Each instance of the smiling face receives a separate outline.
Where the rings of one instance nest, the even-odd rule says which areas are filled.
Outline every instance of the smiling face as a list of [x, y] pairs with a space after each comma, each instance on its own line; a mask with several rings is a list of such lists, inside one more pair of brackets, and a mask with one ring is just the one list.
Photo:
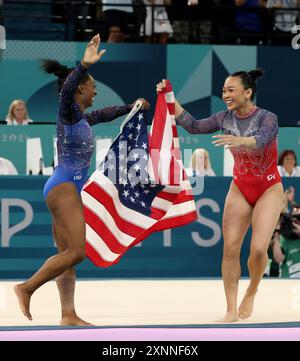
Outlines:
[[15, 119], [21, 121], [25, 120], [26, 118], [26, 110], [25, 106], [23, 102], [18, 102], [13, 108], [12, 113]]
[[283, 167], [287, 169], [294, 168], [296, 163], [295, 157], [292, 153], [288, 154], [284, 157], [283, 162]]
[[251, 100], [252, 88], [245, 89], [239, 77], [235, 77], [229, 76], [224, 83], [222, 95], [223, 100], [226, 104], [229, 111], [238, 110], [248, 104]]

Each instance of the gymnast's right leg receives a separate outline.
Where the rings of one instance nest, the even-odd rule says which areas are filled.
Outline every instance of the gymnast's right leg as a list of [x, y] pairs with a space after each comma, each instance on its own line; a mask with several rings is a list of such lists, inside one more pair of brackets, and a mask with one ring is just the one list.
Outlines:
[[63, 183], [56, 186], [49, 191], [46, 201], [55, 223], [56, 230], [59, 235], [62, 242], [67, 247], [63, 252], [49, 258], [39, 270], [27, 281], [14, 287], [19, 303], [21, 310], [28, 319], [33, 320], [30, 311], [30, 299], [32, 294], [41, 286], [48, 281], [62, 274], [67, 270], [79, 263], [85, 258], [85, 226], [82, 202], [73, 183]]
[[227, 323], [239, 321], [237, 306], [238, 284], [241, 272], [240, 265], [240, 251], [244, 237], [250, 225], [253, 209], [247, 201], [234, 182], [232, 182], [227, 196], [225, 202], [222, 228], [223, 232], [224, 244], [222, 266], [222, 273], [227, 305], [226, 315], [217, 321]]

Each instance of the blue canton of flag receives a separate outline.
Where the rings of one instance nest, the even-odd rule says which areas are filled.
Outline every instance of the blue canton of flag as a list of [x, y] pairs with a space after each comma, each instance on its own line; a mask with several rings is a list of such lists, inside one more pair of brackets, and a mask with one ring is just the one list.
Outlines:
[[156, 195], [165, 187], [151, 182], [148, 172], [149, 149], [147, 128], [146, 113], [144, 110], [140, 110], [124, 124], [120, 134], [115, 140], [111, 146], [104, 160], [103, 169], [105, 177], [108, 177], [118, 190], [119, 198], [122, 204], [127, 207], [147, 215], [151, 214], [151, 204]]

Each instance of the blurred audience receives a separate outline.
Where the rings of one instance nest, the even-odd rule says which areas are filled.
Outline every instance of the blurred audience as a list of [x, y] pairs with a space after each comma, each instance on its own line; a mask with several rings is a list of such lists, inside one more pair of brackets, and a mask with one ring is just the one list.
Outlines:
[[292, 10], [288, 11], [288, 9], [291, 9], [300, 7], [300, 0], [267, 0], [267, 8], [274, 9], [273, 14], [273, 23], [272, 40], [272, 44], [277, 45], [290, 45], [292, 38], [291, 31], [293, 27], [296, 23], [297, 16], [298, 14], [297, 10]]
[[[136, 20], [134, 14], [132, 0], [102, 0], [103, 5], [102, 10], [104, 14], [107, 25], [108, 31], [108, 36], [107, 43], [115, 43], [124, 42], [126, 38], [133, 29], [130, 30], [130, 26], [134, 27], [136, 24]], [[129, 6], [123, 6], [127, 4]]]
[[18, 175], [18, 173], [15, 167], [11, 161], [5, 158], [0, 157], [0, 175]]
[[237, 8], [236, 13], [236, 27], [238, 39], [237, 38], [237, 43], [244, 44], [251, 44], [255, 45], [261, 43], [263, 38], [262, 33], [262, 27], [260, 15], [259, 11], [258, 11], [260, 7], [265, 7], [267, 2], [260, 0], [235, 0], [235, 4]]
[[191, 158], [189, 167], [186, 171], [188, 176], [216, 176], [216, 175], [213, 169], [212, 170], [209, 154], [207, 150], [203, 148], [197, 148], [193, 153]]
[[153, 8], [149, 6], [146, 7], [146, 15], [145, 24], [142, 24], [140, 32], [141, 32], [141, 35], [145, 35], [146, 42], [152, 42], [162, 44], [167, 44], [169, 37], [173, 35], [173, 29], [169, 20], [168, 15], [166, 9], [163, 5], [170, 5], [172, 0], [144, 0], [145, 5], [162, 5]]
[[300, 210], [300, 206], [296, 206], [290, 213], [286, 213], [282, 214], [280, 224], [280, 236], [278, 231], [274, 236], [273, 249], [273, 254], [274, 260], [280, 265], [280, 269], [279, 276], [285, 278], [300, 278]]
[[278, 170], [281, 176], [284, 177], [299, 177], [300, 175], [300, 168], [297, 164], [297, 158], [295, 152], [292, 150], [285, 150], [279, 155], [278, 164]]
[[8, 114], [6, 119], [7, 125], [28, 125], [28, 124], [33, 122], [34, 121], [29, 118], [28, 114], [25, 101], [21, 100], [22, 99], [17, 99], [12, 102], [9, 107]]

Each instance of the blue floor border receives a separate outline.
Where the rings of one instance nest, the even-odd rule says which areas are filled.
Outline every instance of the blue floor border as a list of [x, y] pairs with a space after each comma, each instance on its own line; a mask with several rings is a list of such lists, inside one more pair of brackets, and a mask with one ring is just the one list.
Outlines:
[[199, 328], [203, 329], [210, 328], [228, 328], [232, 329], [241, 328], [300, 328], [300, 321], [295, 322], [285, 322], [263, 323], [254, 323], [244, 324], [240, 323], [228, 324], [201, 324], [179, 325], [129, 325], [99, 326], [88, 327], [66, 326], [4, 326], [0, 326], [0, 335], [2, 331], [31, 331], [35, 330], [39, 331], [54, 330], [74, 330], [76, 329], [81, 330], [94, 329], [92, 330], [99, 329], [136, 328], [162, 328], [181, 329], [192, 328], [190, 329]]

